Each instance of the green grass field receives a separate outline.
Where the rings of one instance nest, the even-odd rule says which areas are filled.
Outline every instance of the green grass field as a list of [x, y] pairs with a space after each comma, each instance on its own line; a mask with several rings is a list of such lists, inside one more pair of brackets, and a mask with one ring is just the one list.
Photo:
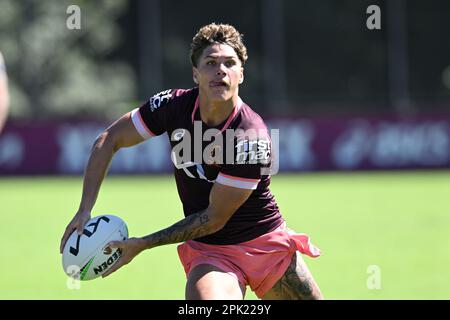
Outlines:
[[[431, 172], [310, 174], [296, 175], [278, 175], [273, 177], [271, 187], [289, 227], [297, 231], [309, 234], [315, 244], [321, 248], [322, 256], [317, 259], [305, 258], [326, 299], [450, 299], [450, 173], [442, 171]], [[73, 284], [63, 272], [59, 250], [59, 242], [65, 227], [77, 209], [81, 190], [82, 177], [56, 178], [33, 177], [29, 178], [0, 178], [1, 223], [0, 228], [0, 299], [184, 299], [185, 276], [176, 252], [176, 245], [164, 246], [144, 252], [129, 264], [108, 278], [82, 282], [80, 289], [69, 289]], [[116, 214], [127, 222], [131, 236], [142, 236], [166, 227], [182, 218], [182, 212], [173, 178], [169, 176], [111, 177], [105, 180], [93, 214]], [[367, 271], [370, 265], [380, 269], [380, 289], [369, 289], [367, 283], [375, 276]], [[246, 299], [256, 299], [255, 295], [248, 289]]]

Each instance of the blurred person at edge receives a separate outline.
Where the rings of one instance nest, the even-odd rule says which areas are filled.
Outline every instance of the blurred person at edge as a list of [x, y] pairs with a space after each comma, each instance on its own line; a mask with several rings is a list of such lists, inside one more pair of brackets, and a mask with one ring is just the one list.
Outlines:
[[4, 61], [2, 53], [0, 51], [0, 133], [1, 133], [7, 118], [9, 107], [9, 100], [8, 83], [8, 79], [6, 71], [6, 67]]

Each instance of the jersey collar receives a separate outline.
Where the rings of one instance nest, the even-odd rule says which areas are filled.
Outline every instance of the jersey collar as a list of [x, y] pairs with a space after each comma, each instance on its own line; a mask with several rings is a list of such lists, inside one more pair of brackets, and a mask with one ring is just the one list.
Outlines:
[[[230, 115], [224, 125], [221, 129], [220, 132], [222, 132], [226, 129], [227, 129], [233, 119], [235, 118], [242, 106], [243, 102], [239, 96], [238, 99], [237, 103], [233, 109], [232, 113]], [[195, 103], [195, 105], [191, 116], [192, 122], [193, 124], [194, 122], [195, 115], [199, 107], [199, 96], [197, 96]]]

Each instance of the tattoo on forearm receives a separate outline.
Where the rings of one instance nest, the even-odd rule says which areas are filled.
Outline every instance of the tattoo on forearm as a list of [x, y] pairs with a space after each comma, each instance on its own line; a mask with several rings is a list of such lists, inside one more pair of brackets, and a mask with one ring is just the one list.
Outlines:
[[200, 217], [199, 215], [201, 225], [203, 225], [209, 222], [209, 216], [206, 214], [200, 214]]
[[210, 222], [209, 215], [202, 211], [195, 214], [191, 215], [169, 227], [165, 229], [147, 236], [143, 238], [153, 247], [168, 244], [181, 242], [201, 237], [215, 232], [215, 230]]

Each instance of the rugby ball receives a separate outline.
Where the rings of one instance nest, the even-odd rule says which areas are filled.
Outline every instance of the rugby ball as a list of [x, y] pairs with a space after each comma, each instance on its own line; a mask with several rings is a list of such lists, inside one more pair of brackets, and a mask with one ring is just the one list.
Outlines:
[[117, 248], [112, 249], [106, 246], [111, 241], [122, 241], [128, 239], [128, 231], [126, 223], [119, 217], [112, 215], [102, 215], [90, 219], [86, 224], [82, 234], [80, 236], [75, 230], [68, 239], [65, 245], [62, 256], [62, 262], [65, 273], [72, 278], [79, 280], [90, 280], [99, 277], [104, 273], [118, 260], [121, 255], [121, 250]]

